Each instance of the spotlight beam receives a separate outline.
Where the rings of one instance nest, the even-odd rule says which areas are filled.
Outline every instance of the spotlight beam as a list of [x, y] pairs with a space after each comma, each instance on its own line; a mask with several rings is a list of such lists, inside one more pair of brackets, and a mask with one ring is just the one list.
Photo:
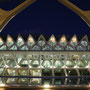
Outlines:
[[68, 0], [58, 0], [59, 2], [63, 4], [70, 9], [80, 16], [88, 25], [90, 28], [90, 10], [86, 11], [81, 10], [80, 8], [76, 6]]
[[25, 0], [24, 2], [15, 8], [10, 11], [6, 11], [0, 8], [0, 33], [3, 29], [12, 18], [16, 16], [14, 15], [16, 15], [24, 9], [30, 5], [37, 0]]

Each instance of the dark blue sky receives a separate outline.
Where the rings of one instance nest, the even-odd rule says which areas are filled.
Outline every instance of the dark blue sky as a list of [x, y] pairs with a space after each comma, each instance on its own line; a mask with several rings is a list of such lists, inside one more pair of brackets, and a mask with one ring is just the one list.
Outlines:
[[[49, 35], [53, 34], [58, 35], [67, 34], [65, 35], [71, 36], [75, 34], [77, 34], [78, 38], [80, 36], [86, 35], [84, 34], [90, 35], [90, 29], [86, 23], [76, 14], [72, 11], [68, 9], [68, 8], [61, 4], [56, 0], [37, 0], [37, 1], [27, 8], [17, 15], [11, 20], [0, 34], [1, 35], [5, 35], [10, 34], [12, 36], [18, 35], [19, 34], [24, 35], [24, 36], [29, 34], [36, 35], [36, 34], [38, 35], [42, 34], [45, 35]], [[16, 3], [17, 5], [17, 2], [13, 2], [13, 6], [10, 6], [9, 2], [8, 4], [2, 3], [0, 5], [2, 8], [7, 9], [8, 6], [8, 10], [12, 8]], [[82, 8], [84, 7], [84, 3], [83, 1], [81, 5], [79, 0], [78, 4], [77, 2], [74, 3], [80, 6]], [[89, 5], [87, 2], [87, 7], [86, 5], [85, 10], [90, 9], [88, 5]], [[88, 1], [90, 0], [86, 0]]]

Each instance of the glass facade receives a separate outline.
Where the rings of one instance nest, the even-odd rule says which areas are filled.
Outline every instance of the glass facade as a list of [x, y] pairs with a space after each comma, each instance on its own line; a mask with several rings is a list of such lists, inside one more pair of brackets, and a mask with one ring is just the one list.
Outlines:
[[44, 36], [41, 35], [36, 42], [33, 37], [30, 35], [28, 36], [27, 41], [23, 41], [25, 40], [21, 37], [23, 36], [18, 35], [18, 37], [16, 41], [15, 42], [9, 34], [7, 37], [7, 40], [5, 41], [4, 42], [2, 38], [0, 38], [0, 50], [3, 51], [3, 50], [8, 51], [16, 51], [14, 50], [18, 51], [16, 50], [21, 51], [19, 50], [24, 51], [52, 51], [50, 50], [55, 51], [72, 51], [70, 50], [77, 51], [83, 51], [90, 50], [90, 44], [88, 40], [87, 36], [85, 36], [80, 40], [82, 41], [78, 41], [77, 37], [76, 36], [76, 35], [73, 36], [69, 42], [67, 40], [64, 34], [63, 36], [62, 36], [58, 42], [53, 34], [47, 42], [44, 37]]
[[76, 36], [75, 34], [70, 41], [70, 42], [67, 41], [65, 36], [63, 35], [60, 40], [61, 41], [57, 42], [54, 35], [51, 36], [49, 40], [50, 41], [46, 41], [44, 37], [41, 35], [38, 40], [39, 41], [35, 41], [33, 37], [30, 34], [27, 40], [27, 42], [25, 42], [23, 38], [19, 35], [16, 42], [10, 37], [12, 36], [8, 36], [6, 42], [1, 38], [0, 39], [0, 85], [4, 84], [10, 86], [15, 85], [13, 86], [29, 85], [27, 86], [39, 85], [37, 86], [45, 85], [49, 85], [54, 86], [52, 85], [59, 86], [90, 86], [90, 60], [89, 43], [88, 38], [87, 40], [86, 35], [79, 43]]

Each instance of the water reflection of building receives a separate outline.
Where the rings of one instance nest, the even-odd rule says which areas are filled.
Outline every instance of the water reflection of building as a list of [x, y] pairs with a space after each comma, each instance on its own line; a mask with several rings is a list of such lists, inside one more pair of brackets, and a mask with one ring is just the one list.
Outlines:
[[83, 37], [84, 38], [80, 41], [78, 41], [76, 36], [75, 34], [69, 42], [67, 41], [65, 36], [63, 35], [60, 40], [61, 41], [57, 42], [53, 34], [48, 41], [46, 41], [44, 37], [41, 35], [38, 40], [39, 41], [35, 41], [33, 37], [30, 34], [29, 36], [26, 43], [23, 38], [20, 36], [19, 35], [16, 42], [10, 37], [12, 36], [8, 36], [6, 41], [5, 43], [1, 37], [0, 40], [0, 63], [0, 84], [11, 85], [60, 85], [61, 86], [66, 85], [64, 86], [71, 85], [77, 85], [75, 86], [81, 85], [90, 86], [90, 54], [89, 49], [90, 51], [90, 45], [87, 36]]

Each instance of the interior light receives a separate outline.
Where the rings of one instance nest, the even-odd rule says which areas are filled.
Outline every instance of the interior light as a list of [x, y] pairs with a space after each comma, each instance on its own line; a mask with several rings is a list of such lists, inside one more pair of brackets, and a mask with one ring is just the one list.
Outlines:
[[51, 37], [50, 41], [53, 42], [55, 42], [56, 41], [54, 37]]
[[8, 42], [12, 42], [12, 38], [10, 37], [8, 37], [7, 40]]
[[45, 88], [49, 88], [51, 86], [49, 84], [45, 84], [44, 87]]
[[77, 42], [77, 38], [75, 37], [73, 37], [72, 40], [72, 42]]
[[3, 38], [0, 38], [0, 42], [3, 42], [2, 39]]
[[30, 42], [34, 42], [33, 38], [31, 37], [29, 37], [28, 40]]
[[1, 87], [5, 86], [5, 84], [0, 84], [0, 88]]

